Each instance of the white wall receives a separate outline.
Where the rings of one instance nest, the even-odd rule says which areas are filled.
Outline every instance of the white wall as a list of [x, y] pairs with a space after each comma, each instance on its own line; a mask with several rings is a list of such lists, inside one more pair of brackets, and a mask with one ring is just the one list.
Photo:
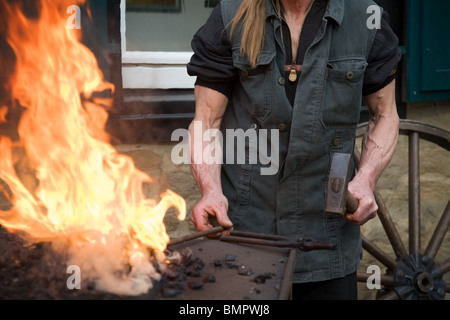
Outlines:
[[126, 18], [127, 28], [126, 32], [127, 42], [127, 51], [191, 51], [190, 42], [193, 36], [200, 26], [205, 22], [212, 10], [213, 9], [204, 7], [205, 0], [184, 0], [182, 3], [182, 9], [181, 13], [128, 12], [126, 14]]

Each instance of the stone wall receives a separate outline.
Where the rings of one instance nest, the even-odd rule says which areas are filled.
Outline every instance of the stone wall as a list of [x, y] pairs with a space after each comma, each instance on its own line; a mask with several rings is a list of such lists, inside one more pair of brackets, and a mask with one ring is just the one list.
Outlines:
[[156, 144], [121, 145], [116, 147], [119, 152], [133, 158], [135, 162], [136, 167], [149, 175], [153, 180], [153, 182], [144, 186], [144, 191], [147, 196], [158, 200], [160, 194], [169, 189], [180, 195], [186, 200], [187, 216], [185, 220], [180, 221], [177, 217], [177, 212], [174, 210], [169, 210], [166, 215], [165, 222], [167, 232], [170, 237], [173, 238], [188, 234], [196, 231], [194, 226], [190, 221], [190, 216], [193, 207], [200, 198], [199, 190], [192, 176], [189, 165], [175, 165], [171, 158], [171, 152], [176, 143], [160, 143]]

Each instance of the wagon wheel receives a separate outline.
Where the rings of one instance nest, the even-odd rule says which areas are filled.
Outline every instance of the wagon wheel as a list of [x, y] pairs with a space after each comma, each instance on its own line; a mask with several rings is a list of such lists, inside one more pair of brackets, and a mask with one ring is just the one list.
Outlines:
[[[396, 257], [392, 257], [367, 237], [362, 236], [362, 244], [364, 249], [387, 268], [386, 273], [381, 275], [380, 280], [381, 284], [384, 288], [384, 294], [377, 298], [381, 300], [393, 300], [402, 299], [417, 300], [421, 299], [436, 300], [444, 300], [446, 292], [450, 292], [450, 283], [443, 280], [443, 275], [450, 271], [450, 258], [446, 257], [446, 261], [435, 262], [436, 255], [441, 246], [450, 224], [450, 199], [445, 209], [437, 224], [425, 250], [421, 252], [420, 178], [419, 151], [420, 140], [426, 140], [450, 152], [450, 132], [439, 128], [418, 122], [407, 120], [400, 120], [400, 135], [408, 136], [408, 207], [409, 213], [408, 218], [409, 222], [408, 231], [409, 241], [407, 250], [404, 245], [399, 233], [378, 189], [375, 190], [375, 196], [378, 206], [378, 216], [384, 231]], [[358, 126], [356, 135], [359, 139], [368, 131], [368, 123]], [[366, 282], [372, 274], [358, 271], [358, 282]], [[355, 148], [354, 157], [358, 169], [360, 156], [359, 150]]]

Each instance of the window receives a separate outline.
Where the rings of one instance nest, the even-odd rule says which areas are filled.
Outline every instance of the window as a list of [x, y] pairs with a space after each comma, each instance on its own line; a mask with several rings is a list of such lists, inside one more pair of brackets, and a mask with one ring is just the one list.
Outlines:
[[122, 61], [123, 65], [122, 72], [124, 89], [152, 89], [193, 88], [195, 79], [187, 74], [186, 66], [192, 55], [190, 44], [193, 35], [207, 19], [213, 8], [219, 1], [213, 0], [121, 0], [121, 9]]

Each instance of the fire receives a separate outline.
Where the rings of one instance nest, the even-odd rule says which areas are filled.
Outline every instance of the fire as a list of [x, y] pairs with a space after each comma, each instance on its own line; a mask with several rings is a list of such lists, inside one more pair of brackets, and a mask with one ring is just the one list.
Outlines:
[[[154, 267], [151, 258], [162, 264], [164, 260], [164, 251], [169, 240], [163, 220], [169, 207], [175, 207], [179, 213], [179, 219], [185, 219], [185, 200], [170, 190], [161, 195], [160, 201], [145, 197], [142, 188], [143, 184], [153, 182], [149, 176], [136, 168], [132, 159], [117, 152], [110, 143], [104, 128], [108, 117], [104, 100], [96, 98], [95, 92], [114, 91], [113, 85], [105, 81], [93, 53], [79, 42], [79, 33], [67, 27], [67, 8], [76, 1], [62, 0], [40, 0], [39, 5], [39, 18], [28, 18], [16, 2], [0, 0], [0, 4], [4, 9], [2, 14], [8, 21], [7, 41], [16, 54], [16, 69], [8, 84], [14, 101], [24, 109], [18, 128], [20, 139], [14, 142], [8, 136], [0, 136], [0, 177], [10, 190], [1, 190], [12, 204], [12, 208], [6, 211], [0, 211], [0, 224], [9, 230], [22, 235], [31, 242], [50, 241], [55, 249], [67, 255], [69, 265], [79, 265], [83, 276], [95, 277], [98, 289], [120, 294], [138, 295], [147, 292], [152, 286], [152, 281], [160, 276]], [[0, 106], [0, 121], [7, 121], [7, 109]]]

